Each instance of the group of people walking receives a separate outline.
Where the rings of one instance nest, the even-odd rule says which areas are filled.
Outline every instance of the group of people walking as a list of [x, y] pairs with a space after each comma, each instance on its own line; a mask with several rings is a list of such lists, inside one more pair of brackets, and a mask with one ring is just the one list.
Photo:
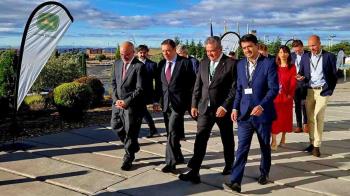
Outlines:
[[[186, 47], [182, 45], [177, 46], [173, 40], [167, 39], [161, 43], [161, 48], [164, 59], [157, 64], [147, 59], [148, 47], [142, 44], [138, 47], [136, 56], [134, 45], [130, 42], [124, 42], [120, 48], [121, 59], [116, 61], [112, 70], [113, 99], [111, 125], [113, 130], [124, 144], [125, 153], [121, 170], [130, 170], [136, 154], [140, 149], [138, 137], [143, 117], [150, 127], [149, 137], [155, 136], [158, 132], [146, 105], [152, 103], [154, 111], [162, 111], [167, 135], [165, 166], [161, 169], [164, 173], [175, 173], [177, 164], [183, 164], [185, 160], [181, 150], [180, 140], [184, 138], [184, 117], [186, 110], [197, 122], [197, 132], [194, 145], [194, 153], [187, 165], [188, 171], [178, 176], [180, 180], [201, 183], [199, 172], [206, 153], [207, 144], [214, 124], [218, 125], [223, 146], [225, 165], [222, 175], [231, 175], [229, 182], [225, 182], [222, 186], [240, 193], [243, 175], [253, 135], [256, 131], [261, 151], [260, 174], [257, 180], [261, 184], [267, 184], [269, 180], [269, 173], [271, 165], [271, 150], [277, 150], [277, 134], [283, 133], [279, 145], [283, 146], [286, 142], [286, 133], [293, 131], [293, 101], [295, 106], [297, 125], [295, 132], [309, 132], [310, 145], [304, 150], [310, 152], [313, 156], [320, 157], [320, 149], [324, 124], [324, 116], [327, 103], [335, 88], [337, 82], [336, 71], [336, 56], [322, 49], [319, 36], [315, 35], [309, 36], [308, 45], [310, 52], [304, 51], [303, 44], [300, 40], [294, 40], [292, 44], [294, 52], [284, 45], [280, 47], [275, 57], [259, 52], [260, 47], [256, 36], [248, 33], [239, 40], [245, 57], [239, 60], [231, 58], [223, 53], [220, 37], [214, 36], [208, 37], [205, 42], [206, 56], [199, 62], [194, 58], [189, 56]], [[233, 122], [238, 123], [238, 146], [235, 155], [235, 144], [233, 130]]]

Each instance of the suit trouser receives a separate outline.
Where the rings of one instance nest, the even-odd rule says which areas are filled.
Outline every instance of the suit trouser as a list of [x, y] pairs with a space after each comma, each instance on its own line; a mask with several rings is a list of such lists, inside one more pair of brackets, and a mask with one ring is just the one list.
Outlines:
[[143, 119], [145, 120], [149, 127], [151, 133], [154, 129], [155, 131], [155, 124], [153, 120], [152, 115], [151, 116], [150, 111], [147, 110], [147, 108], [145, 108]]
[[232, 173], [230, 178], [231, 182], [241, 184], [248, 155], [254, 131], [256, 131], [258, 140], [260, 145], [261, 152], [260, 171], [261, 175], [268, 176], [270, 170], [271, 164], [271, 150], [270, 143], [271, 129], [272, 123], [259, 123], [254, 120], [255, 117], [249, 117], [249, 119], [244, 121], [238, 121], [238, 148], [236, 152], [236, 157], [235, 162], [232, 169]]
[[181, 150], [180, 139], [182, 128], [184, 121], [184, 112], [179, 113], [174, 110], [171, 106], [169, 106], [167, 111], [163, 113], [164, 117], [164, 121], [166, 128], [168, 131], [167, 139], [166, 152], [166, 159], [165, 161], [167, 165], [171, 166], [175, 166], [177, 161], [180, 157], [183, 157]]
[[135, 157], [135, 153], [139, 151], [140, 147], [138, 142], [138, 138], [141, 126], [142, 120], [142, 115], [136, 114], [140, 112], [138, 111], [133, 112], [130, 110], [117, 109], [115, 106], [112, 106], [112, 113], [111, 124], [112, 130], [120, 139], [123, 143], [126, 154], [124, 156], [124, 160], [133, 161]]
[[307, 116], [305, 104], [305, 100], [303, 98], [303, 91], [304, 91], [303, 87], [298, 86], [295, 91], [294, 101], [295, 105], [295, 112], [297, 124], [297, 127], [302, 128], [302, 125], [308, 123], [307, 120]]
[[314, 145], [316, 147], [320, 147], [321, 145], [324, 126], [324, 116], [327, 105], [329, 98], [329, 96], [322, 96], [320, 95], [321, 91], [321, 89], [308, 89], [306, 100], [306, 107], [308, 118], [309, 130], [310, 128], [309, 133], [310, 143]]
[[197, 127], [197, 132], [194, 147], [194, 152], [193, 156], [189, 162], [188, 167], [194, 170], [199, 171], [203, 160], [206, 153], [207, 145], [208, 139], [209, 141], [210, 134], [215, 123], [218, 125], [220, 132], [221, 139], [224, 149], [224, 153], [225, 165], [231, 168], [234, 160], [234, 141], [233, 128], [233, 124], [230, 118], [230, 113], [228, 113], [222, 118], [218, 118], [215, 116], [216, 110], [208, 108], [206, 113], [198, 116]]

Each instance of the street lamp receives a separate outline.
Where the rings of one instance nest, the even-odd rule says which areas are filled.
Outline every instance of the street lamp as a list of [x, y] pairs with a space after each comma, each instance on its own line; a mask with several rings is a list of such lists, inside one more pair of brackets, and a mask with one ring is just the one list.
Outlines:
[[337, 36], [334, 34], [331, 35], [329, 35], [330, 39], [330, 49], [328, 50], [331, 50], [333, 42], [333, 38]]

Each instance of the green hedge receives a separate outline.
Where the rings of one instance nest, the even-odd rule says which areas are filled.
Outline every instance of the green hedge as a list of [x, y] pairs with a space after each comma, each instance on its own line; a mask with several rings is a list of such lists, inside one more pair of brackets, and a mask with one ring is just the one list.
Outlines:
[[88, 77], [82, 77], [78, 79], [74, 80], [74, 82], [82, 83], [83, 84], [87, 84], [92, 90], [92, 96], [91, 107], [95, 107], [101, 104], [104, 99], [104, 94], [105, 90], [102, 82], [98, 78], [90, 76], [86, 76]]
[[92, 90], [88, 85], [80, 83], [74, 82], [69, 83], [64, 83], [60, 85], [54, 89], [54, 103], [63, 119], [68, 120], [81, 120], [85, 110], [88, 109], [91, 102], [92, 94]]

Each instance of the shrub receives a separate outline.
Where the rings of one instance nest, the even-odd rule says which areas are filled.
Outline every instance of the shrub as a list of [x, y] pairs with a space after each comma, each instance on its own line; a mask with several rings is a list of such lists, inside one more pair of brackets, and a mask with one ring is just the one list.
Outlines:
[[92, 92], [92, 97], [91, 106], [94, 107], [100, 105], [104, 99], [104, 94], [105, 90], [102, 82], [98, 78], [90, 76], [86, 76], [88, 77], [82, 77], [78, 79], [74, 80], [74, 82], [76, 82], [86, 84], [91, 88]]
[[69, 83], [64, 83], [60, 85], [54, 89], [54, 102], [62, 118], [66, 120], [81, 120], [83, 116], [85, 110], [89, 107], [91, 100], [92, 94], [92, 90], [88, 85], [80, 83], [74, 82]]
[[43, 110], [46, 106], [46, 100], [42, 95], [38, 94], [36, 94], [32, 95], [26, 96], [23, 102], [24, 102], [24, 104], [28, 105], [31, 110]]
[[31, 89], [35, 92], [40, 92], [48, 89], [52, 89], [62, 83], [70, 82], [79, 77], [83, 76], [84, 72], [82, 68], [81, 61], [81, 57], [79, 54], [71, 53], [65, 53], [58, 56], [54, 54], [51, 56], [47, 63], [44, 67]]

